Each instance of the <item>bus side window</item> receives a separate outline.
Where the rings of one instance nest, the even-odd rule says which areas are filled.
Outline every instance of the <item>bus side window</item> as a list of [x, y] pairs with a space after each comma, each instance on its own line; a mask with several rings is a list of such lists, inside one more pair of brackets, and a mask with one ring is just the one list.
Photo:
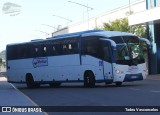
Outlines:
[[56, 55], [56, 51], [55, 46], [52, 46], [52, 54], [55, 55]]
[[42, 57], [43, 55], [42, 51], [42, 47], [35, 47], [34, 50], [34, 57]]
[[72, 44], [68, 44], [68, 50], [69, 54], [73, 54], [73, 49]]
[[9, 60], [13, 60], [18, 58], [18, 54], [17, 50], [18, 52], [18, 47], [16, 46], [8, 46], [7, 49], [8, 49], [7, 54], [7, 59]]
[[19, 59], [28, 58], [29, 56], [28, 50], [26, 45], [21, 46], [18, 50], [18, 54], [19, 52], [18, 57]]
[[99, 49], [100, 45], [98, 41], [98, 38], [100, 37], [94, 36], [86, 36], [88, 37], [84, 37], [82, 43], [82, 54], [85, 55], [89, 55], [94, 57], [99, 58]]
[[72, 54], [78, 53], [77, 50], [76, 46], [72, 43], [73, 44], [70, 44], [68, 45], [69, 53]]
[[[86, 50], [85, 53], [95, 57], [99, 57], [97, 56], [97, 50], [98, 50], [97, 47], [98, 44], [97, 45], [95, 41], [92, 41], [92, 42], [91, 41], [88, 41], [88, 43], [86, 44]], [[90, 43], [91, 42], [91, 43]]]
[[95, 56], [96, 54], [96, 49], [94, 47], [90, 46], [88, 46], [87, 49], [87, 53], [92, 55]]
[[45, 45], [42, 50], [43, 50], [43, 56], [46, 56], [47, 54], [47, 47]]
[[35, 47], [34, 50], [34, 56], [37, 57], [38, 57], [38, 49], [39, 51], [38, 47]]
[[46, 55], [44, 56], [51, 56], [55, 55], [55, 46], [51, 45], [47, 45], [46, 47], [46, 51], [45, 48], [44, 46], [44, 55], [45, 53], [46, 52]]
[[78, 48], [78, 44], [72, 44], [72, 49], [74, 54], [79, 52]]
[[69, 51], [67, 45], [63, 45], [62, 48], [62, 54], [64, 55], [69, 53]]
[[109, 61], [110, 63], [111, 59], [109, 47], [105, 46], [107, 47], [104, 47], [104, 59], [105, 61]]
[[52, 47], [53, 49], [52, 48], [53, 52], [53, 55], [59, 55], [60, 50], [59, 45], [56, 45]]

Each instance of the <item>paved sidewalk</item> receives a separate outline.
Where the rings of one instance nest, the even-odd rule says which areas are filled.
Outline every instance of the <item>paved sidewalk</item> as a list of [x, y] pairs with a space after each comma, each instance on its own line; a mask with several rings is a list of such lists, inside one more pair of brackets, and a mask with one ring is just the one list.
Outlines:
[[[20, 107], [27, 106], [31, 106], [38, 107], [32, 100], [17, 89], [12, 85], [13, 84], [8, 83], [6, 78], [2, 76], [0, 76], [0, 105], [1, 107], [5, 106], [9, 107], [12, 106], [22, 106]], [[43, 115], [47, 113], [35, 113], [31, 112], [29, 113], [22, 113], [27, 115], [29, 114], [30, 115]], [[13, 113], [7, 113], [9, 114], [13, 114]], [[1, 114], [3, 113], [0, 113], [0, 115]], [[17, 113], [14, 113], [14, 115], [15, 114]], [[1, 112], [2, 110], [0, 110]], [[1, 109], [3, 108], [0, 108]]]
[[11, 84], [7, 82], [5, 77], [0, 77], [0, 98], [1, 102], [0, 100], [0, 105], [7, 106], [35, 106], [34, 103], [33, 103], [28, 99], [30, 98], [28, 98], [18, 90], [13, 87], [12, 84]]
[[148, 75], [147, 79], [156, 80], [160, 80], [160, 74], [155, 74], [157, 75]]

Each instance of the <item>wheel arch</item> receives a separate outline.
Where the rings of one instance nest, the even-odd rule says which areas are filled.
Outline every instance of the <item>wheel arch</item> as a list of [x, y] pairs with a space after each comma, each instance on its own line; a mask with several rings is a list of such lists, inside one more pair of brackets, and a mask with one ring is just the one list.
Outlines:
[[30, 73], [26, 73], [25, 77], [25, 81], [26, 80], [30, 78], [33, 78], [34, 79], [32, 74]]
[[93, 73], [94, 77], [96, 77], [94, 72], [91, 70], [85, 70], [84, 73], [83, 77], [84, 76], [85, 78], [85, 74], [89, 73], [89, 72]]

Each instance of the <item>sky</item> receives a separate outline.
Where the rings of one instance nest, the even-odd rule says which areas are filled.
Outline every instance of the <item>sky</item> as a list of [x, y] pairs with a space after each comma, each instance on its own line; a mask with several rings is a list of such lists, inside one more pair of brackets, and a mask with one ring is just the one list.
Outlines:
[[[26, 42], [35, 39], [45, 39], [47, 36], [46, 32], [47, 33], [51, 33], [55, 31], [55, 27], [59, 25], [63, 26], [61, 27], [66, 27], [67, 25], [71, 25], [88, 19], [87, 12], [87, 8], [73, 3], [67, 2], [70, 1], [82, 4], [93, 8], [93, 10], [89, 11], [89, 17], [92, 18], [119, 7], [129, 4], [129, 1], [132, 2], [137, 0], [0, 0], [0, 52], [5, 49], [7, 44], [16, 43]], [[9, 3], [8, 2], [18, 5], [18, 12], [14, 13], [6, 13], [7, 9], [8, 8], [4, 8], [5, 3]], [[72, 21], [72, 22], [65, 20], [67, 19]], [[51, 26], [53, 27], [48, 27]]]

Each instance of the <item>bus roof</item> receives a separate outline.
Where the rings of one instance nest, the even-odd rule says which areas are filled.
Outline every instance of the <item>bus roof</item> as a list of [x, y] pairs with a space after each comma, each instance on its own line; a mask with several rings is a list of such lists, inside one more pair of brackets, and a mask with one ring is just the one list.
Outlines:
[[84, 36], [82, 37], [87, 36], [94, 36], [92, 35], [99, 36], [109, 37], [118, 36], [122, 36], [126, 35], [133, 36], [137, 36], [131, 33], [116, 31], [111, 31], [97, 30], [88, 30], [86, 31], [78, 32], [65, 34], [57, 35], [50, 38], [46, 38], [49, 39], [64, 38], [64, 37], [68, 38], [66, 37], [79, 36]]
[[107, 31], [101, 30], [103, 31], [99, 31], [91, 33], [86, 33], [82, 35], [82, 37], [89, 36], [101, 36], [106, 37], [109, 38], [107, 37], [121, 36], [137, 36], [131, 33], [124, 32], [116, 31]]
[[116, 31], [111, 31], [97, 30], [86, 30], [88, 31], [84, 31], [72, 33], [63, 34], [54, 36], [49, 38], [43, 39], [38, 39], [32, 40], [29, 42], [18, 43], [8, 44], [9, 45], [13, 45], [24, 44], [37, 42], [46, 41], [54, 39], [66, 38], [70, 37], [79, 36], [85, 37], [86, 36], [99, 36], [106, 37], [121, 36], [125, 36], [123, 35], [128, 36], [137, 36], [131, 33]]
[[88, 31], [75, 32], [73, 33], [63, 34], [55, 36], [52, 37], [55, 38], [59, 38], [68, 37], [75, 36], [79, 36], [83, 34], [91, 33], [103, 31], [104, 30], [86, 30]]

